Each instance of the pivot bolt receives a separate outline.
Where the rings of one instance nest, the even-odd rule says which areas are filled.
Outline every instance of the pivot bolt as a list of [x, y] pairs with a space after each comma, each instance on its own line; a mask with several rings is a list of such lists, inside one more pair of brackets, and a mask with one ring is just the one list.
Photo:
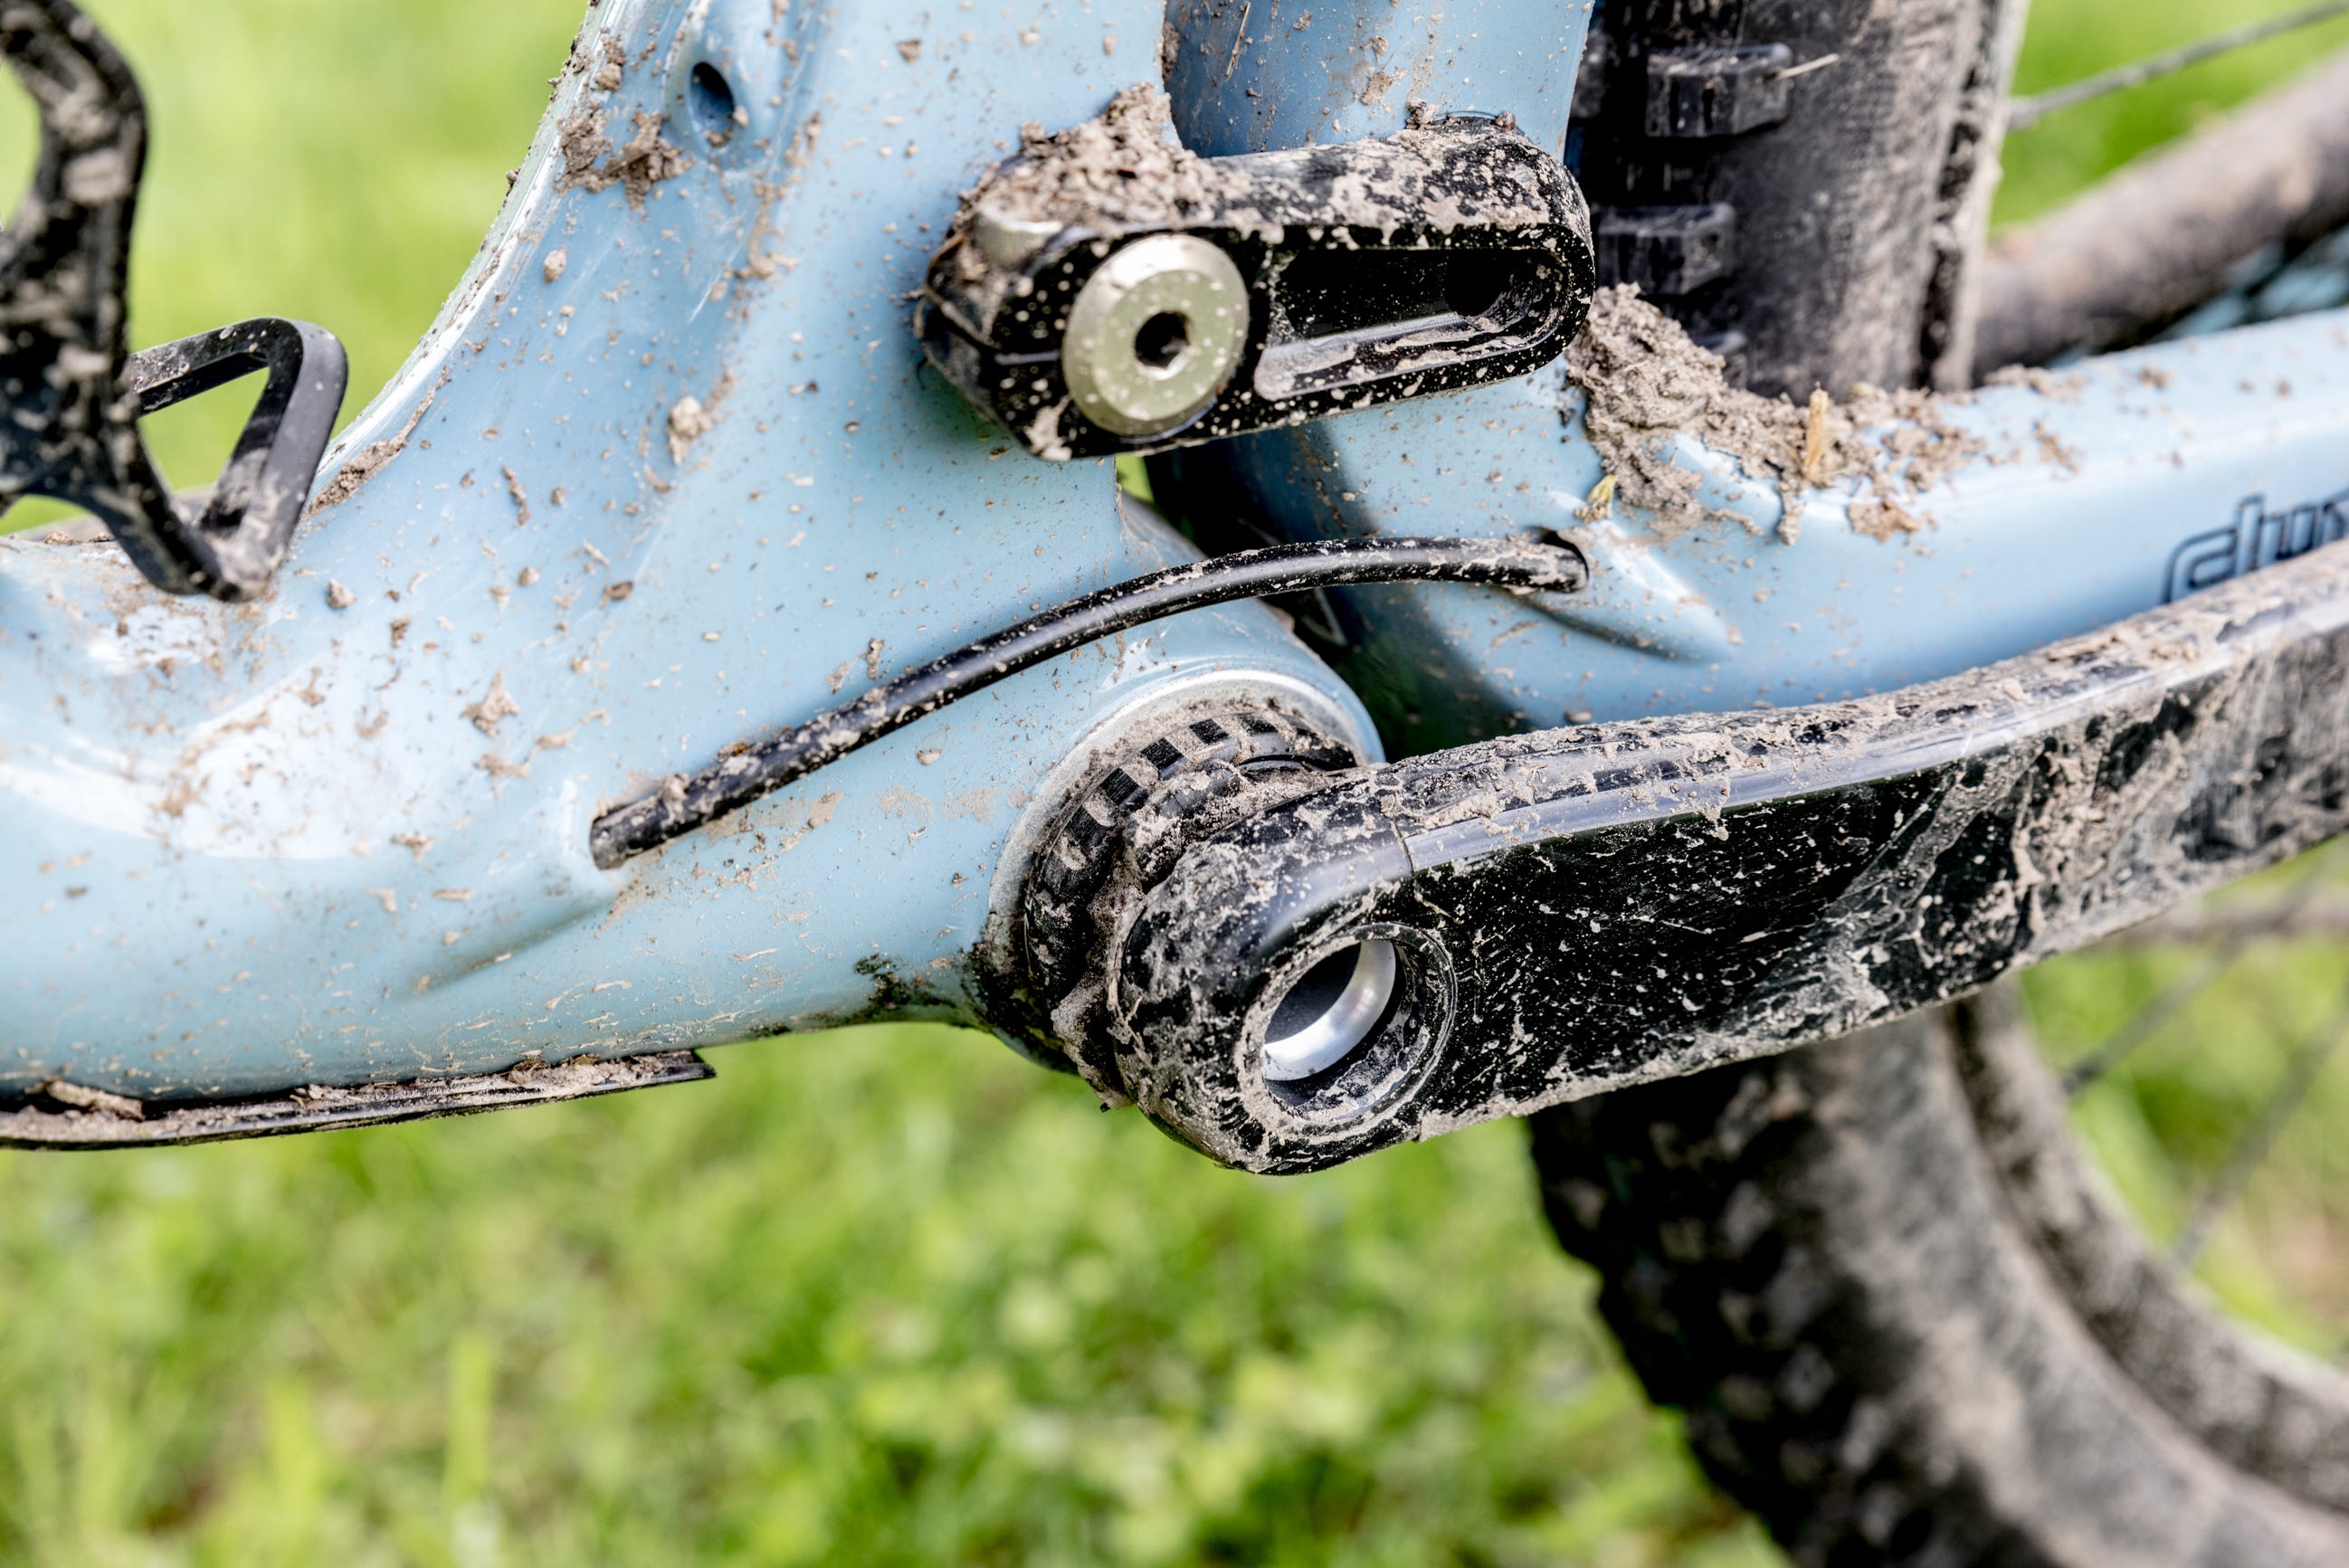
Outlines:
[[1094, 426], [1123, 436], [1152, 436], [1174, 430], [1198, 416], [1225, 387], [1240, 359], [1248, 332], [1249, 312], [1245, 284], [1233, 262], [1220, 248], [1194, 236], [1164, 234], [1138, 240], [1115, 253], [1087, 281], [1071, 307], [1061, 353], [1062, 374], [1076, 407]]

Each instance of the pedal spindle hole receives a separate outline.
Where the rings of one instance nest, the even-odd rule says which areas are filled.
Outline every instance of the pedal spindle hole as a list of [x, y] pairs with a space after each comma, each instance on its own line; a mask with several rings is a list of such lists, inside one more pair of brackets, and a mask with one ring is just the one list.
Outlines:
[[1315, 949], [1270, 997], [1253, 1009], [1253, 1075], [1285, 1117], [1329, 1130], [1358, 1126], [1392, 1114], [1405, 1114], [1441, 1057], [1456, 1005], [1456, 987], [1448, 954], [1432, 933], [1383, 922], [1336, 936], [1331, 945]]
[[1392, 1009], [1400, 965], [1393, 943], [1377, 937], [1340, 948], [1319, 960], [1299, 978], [1278, 1005], [1268, 1024], [1264, 1049], [1264, 1075], [1268, 1080], [1286, 1084], [1310, 1078], [1340, 1064], [1375, 1034]]

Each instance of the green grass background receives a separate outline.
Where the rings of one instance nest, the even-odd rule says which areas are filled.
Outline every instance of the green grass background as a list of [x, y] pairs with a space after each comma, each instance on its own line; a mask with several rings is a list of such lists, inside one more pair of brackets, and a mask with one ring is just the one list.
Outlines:
[[[901, 1027], [781, 1040], [718, 1053], [719, 1082], [585, 1105], [302, 1140], [105, 1156], [0, 1155], [0, 1562], [34, 1563], [1196, 1563], [1764, 1565], [1775, 1550], [1701, 1484], [1671, 1419], [1649, 1411], [1591, 1312], [1592, 1278], [1555, 1253], [1539, 1221], [1516, 1126], [1490, 1126], [1320, 1176], [1275, 1182], [1219, 1171], [978, 1036]], [[143, 75], [155, 122], [132, 295], [140, 344], [266, 312], [326, 322], [351, 347], [355, 408], [402, 357], [471, 254], [525, 144], [580, 11], [578, 0], [409, 0], [391, 8], [277, 0], [93, 0]], [[2014, 146], [2004, 214], [2021, 215], [2310, 57], [2305, 37], [2054, 123]], [[2204, 1148], [2273, 1075], [2275, 1048], [2250, 1043], [2217, 1062], [2174, 1051], [2122, 1083], [2097, 1128], [2152, 1214], [2176, 1211], [2165, 1152]], [[2191, 36], [2247, 11], [2180, 0], [2043, 0], [2022, 74], [2026, 89]], [[2040, 988], [2056, 1031], [2085, 1039], [2165, 971], [2150, 959], [2053, 975]], [[213, 399], [157, 423], [161, 459], [181, 482], [202, 482], [243, 411]], [[2304, 1314], [2231, 1242], [2215, 1266], [2253, 1309], [2305, 1339]], [[2303, 1157], [2322, 1169], [2349, 1110], [2338, 1077]], [[0, 129], [0, 171], [26, 166], [30, 115], [14, 97]]]

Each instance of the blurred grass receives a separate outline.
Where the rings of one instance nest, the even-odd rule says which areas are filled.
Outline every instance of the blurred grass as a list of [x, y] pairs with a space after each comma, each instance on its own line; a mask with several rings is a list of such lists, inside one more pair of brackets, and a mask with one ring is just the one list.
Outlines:
[[[352, 364], [347, 422], [404, 359], [477, 248], [505, 191], [505, 172], [520, 161], [585, 8], [582, 0], [407, 0], [394, 7], [317, 4], [305, 0], [87, 0], [87, 9], [129, 56], [149, 107], [150, 141], [132, 251], [130, 316], [134, 346], [148, 346], [259, 315], [287, 315], [326, 325], [343, 339]], [[194, 400], [141, 425], [168, 479], [180, 487], [209, 486], [251, 410], [258, 384]], [[0, 177], [19, 190], [32, 166], [36, 121], [29, 100], [11, 80], [0, 83]], [[56, 502], [28, 501], [0, 521], [0, 528], [27, 527], [66, 513]]]
[[[2114, 95], [2059, 114], [2011, 139], [2004, 152], [2004, 179], [1993, 211], [1996, 223], [2025, 221], [2149, 147], [2178, 136], [2333, 51], [2349, 46], [2349, 16], [2225, 56], [2130, 92]], [[2234, 25], [2303, 7], [2305, 0], [2034, 0], [2013, 86], [2018, 95], [2031, 95], [2216, 33]]]
[[1579, 1276], [1546, 1243], [1513, 1129], [1493, 1129], [1310, 1180], [1274, 1182], [1222, 1172], [977, 1036], [884, 1028], [721, 1052], [719, 1083], [459, 1123], [98, 1159], [9, 1156], [0, 1246], [0, 1386], [8, 1388], [0, 1537], [19, 1562], [343, 1563], [1555, 1563], [1754, 1564], [1767, 1561], [1750, 1531], [1701, 1491], [1674, 1434], [1611, 1361]]
[[[2287, 1080], [2291, 1057], [2310, 1042], [2337, 1041], [2349, 1026], [2349, 954], [2334, 940], [2263, 941], [2075, 1102], [2074, 1121], [2099, 1165], [2147, 1234], [2165, 1246], [2174, 1240], [2271, 1096]], [[2349, 1357], [2349, 1051], [2338, 1047], [2228, 1219], [2216, 1229], [2194, 1272], [2231, 1315], [2326, 1360]], [[2194, 949], [2148, 946], [2093, 953], [2044, 966], [2026, 978], [2026, 991], [2043, 1049], [2055, 1062], [2078, 1061], [2113, 1036], [2119, 1025], [2197, 966]], [[2214, 904], [2272, 900], [2314, 867], [2336, 891], [2349, 892], [2339, 860], [2311, 857], [2214, 895]]]
[[[796, 1038], [718, 1053], [719, 1083], [474, 1120], [193, 1150], [78, 1157], [0, 1154], [0, 1561], [32, 1563], [1178, 1563], [1760, 1565], [1779, 1560], [1755, 1530], [1704, 1491], [1670, 1420], [1648, 1410], [1590, 1310], [1591, 1278], [1556, 1253], [1538, 1217], [1516, 1128], [1490, 1126], [1317, 1177], [1274, 1183], [1222, 1172], [978, 1037], [908, 1027]], [[354, 411], [402, 357], [473, 252], [580, 13], [578, 0], [412, 0], [391, 11], [271, 0], [93, 0], [141, 72], [155, 123], [132, 288], [136, 341], [150, 344], [253, 314], [295, 314], [332, 325], [352, 350]], [[2157, 106], [2085, 109], [2017, 142], [2003, 213], [2023, 214], [2304, 55], [2280, 46], [2163, 88]], [[2023, 68], [2026, 88], [2064, 78], [2233, 19], [2184, 0], [2042, 0]], [[2208, 1069], [2242, 1080], [2218, 1099], [2199, 1078], [2114, 1099], [2156, 1150], [2248, 1094], [2265, 1058], [2251, 1043]], [[157, 424], [161, 461], [183, 483], [206, 480], [244, 412], [213, 398]], [[2085, 1037], [2153, 978], [2079, 969], [2042, 978], [2061, 1027]], [[25, 168], [29, 115], [8, 97], [0, 170]]]

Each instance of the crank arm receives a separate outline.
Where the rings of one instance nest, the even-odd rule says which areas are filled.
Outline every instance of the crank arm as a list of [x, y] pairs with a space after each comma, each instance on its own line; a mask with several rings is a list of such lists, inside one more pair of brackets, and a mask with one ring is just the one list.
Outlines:
[[1102, 119], [1053, 139], [1037, 138], [970, 194], [928, 273], [917, 325], [930, 361], [979, 408], [1046, 459], [1154, 451], [1516, 377], [1550, 361], [1580, 332], [1597, 278], [1587, 208], [1566, 168], [1503, 118], [1461, 117], [1360, 142], [1208, 160], [1164, 142], [1164, 96], [1130, 88]]
[[[1229, 810], [1093, 913], [1108, 938], [1095, 1010], [1103, 1038], [1066, 1045], [1174, 1134], [1226, 1163], [1262, 1171], [1309, 1171], [1464, 1125], [1828, 1037], [1982, 987], [2002, 975], [2093, 942], [2349, 827], [2349, 549], [2329, 548], [2093, 634], [1961, 676], [1870, 699], [1798, 709], [1603, 725], [1497, 740], [1283, 789], [1235, 821]], [[1319, 989], [1334, 1013], [1375, 1003], [1370, 1027], [1341, 1058], [1300, 1076], [1271, 1077], [1286, 1000]]]

